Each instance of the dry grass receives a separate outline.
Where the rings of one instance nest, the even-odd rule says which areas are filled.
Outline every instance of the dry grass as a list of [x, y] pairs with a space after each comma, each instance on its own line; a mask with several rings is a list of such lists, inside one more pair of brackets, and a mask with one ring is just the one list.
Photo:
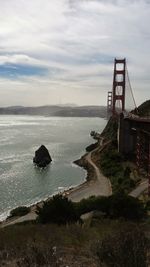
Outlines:
[[97, 244], [101, 243], [102, 244], [105, 239], [117, 237], [119, 232], [125, 232], [129, 229], [132, 230], [143, 227], [135, 224], [126, 222], [105, 220], [97, 221], [93, 220], [92, 223], [92, 228], [89, 224], [83, 226], [75, 224], [67, 226], [47, 225], [36, 225], [32, 224], [20, 225], [16, 225], [0, 229], [0, 266], [3, 267], [40, 267], [40, 266], [51, 267], [97, 267], [103, 266], [98, 256], [97, 249], [98, 248]]

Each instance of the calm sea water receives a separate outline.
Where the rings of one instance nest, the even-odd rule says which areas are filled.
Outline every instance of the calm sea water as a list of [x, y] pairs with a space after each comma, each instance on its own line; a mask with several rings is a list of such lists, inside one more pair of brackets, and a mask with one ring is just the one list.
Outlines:
[[[29, 116], [0, 116], [0, 220], [4, 219], [8, 214], [11, 209], [21, 205], [29, 205], [44, 199], [53, 194], [71, 186], [74, 186], [84, 181], [86, 175], [85, 171], [71, 163], [78, 158], [85, 152], [85, 147], [93, 141], [89, 135], [91, 130], [95, 130], [101, 132], [106, 124], [106, 120], [98, 118], [73, 118], [51, 117]], [[42, 171], [35, 167], [32, 162], [35, 150], [37, 150], [41, 144], [44, 144], [48, 149], [53, 160], [50, 166]]]

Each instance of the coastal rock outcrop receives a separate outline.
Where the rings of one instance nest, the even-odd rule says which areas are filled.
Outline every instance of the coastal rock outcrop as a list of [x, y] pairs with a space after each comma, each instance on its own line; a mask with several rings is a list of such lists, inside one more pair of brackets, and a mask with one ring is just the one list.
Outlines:
[[51, 156], [50, 156], [49, 152], [45, 146], [43, 145], [41, 145], [39, 149], [35, 151], [35, 157], [33, 159], [33, 163], [35, 163], [38, 167], [43, 168], [47, 166], [52, 160]]

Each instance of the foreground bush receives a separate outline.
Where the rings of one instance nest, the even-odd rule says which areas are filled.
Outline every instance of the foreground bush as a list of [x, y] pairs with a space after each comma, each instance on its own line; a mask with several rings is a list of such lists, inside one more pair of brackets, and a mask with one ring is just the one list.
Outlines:
[[140, 200], [126, 194], [120, 191], [120, 192], [109, 197], [109, 204], [110, 202], [109, 211], [109, 217], [113, 218], [117, 218], [122, 217], [129, 220], [139, 220], [145, 217], [146, 213], [143, 203]]
[[78, 216], [80, 216], [85, 213], [92, 211], [96, 211], [94, 210], [105, 212], [103, 213], [108, 214], [109, 210], [109, 206], [110, 206], [108, 197], [98, 197], [92, 196], [86, 199], [83, 199], [79, 202], [75, 204], [76, 206], [76, 208]]
[[12, 210], [11, 210], [9, 218], [10, 217], [19, 216], [23, 216], [29, 213], [30, 211], [30, 207], [22, 206], [16, 208]]
[[86, 151], [89, 152], [90, 152], [98, 147], [98, 142], [94, 143], [86, 147]]
[[139, 228], [135, 227], [129, 227], [131, 228], [126, 227], [126, 229], [120, 230], [118, 234], [116, 235], [107, 237], [103, 241], [98, 243], [96, 248], [97, 254], [100, 260], [100, 262], [104, 262], [108, 267], [148, 267], [147, 261], [148, 245], [148, 241], [145, 236], [144, 234]]
[[37, 221], [41, 223], [49, 223], [64, 224], [76, 222], [79, 218], [76, 213], [74, 206], [74, 205], [68, 198], [64, 197], [61, 195], [54, 195], [53, 198], [48, 201], [44, 202], [44, 204], [42, 208], [38, 207], [36, 212], [38, 215]]
[[127, 195], [121, 191], [109, 197], [89, 197], [91, 198], [81, 200], [80, 202], [76, 204], [76, 207], [78, 215], [80, 216], [84, 213], [91, 212], [89, 211], [97, 210], [102, 212], [106, 214], [104, 215], [109, 218], [115, 218], [113, 219], [119, 218], [123, 218], [129, 220], [139, 220], [144, 218], [146, 214], [146, 212], [143, 203], [137, 199]]
[[[84, 227], [78, 224], [64, 225], [59, 226], [54, 224], [44, 225], [35, 224], [21, 225], [16, 224], [9, 227], [1, 228], [0, 231], [0, 267], [63, 267], [67, 266], [72, 267], [128, 267], [145, 267], [145, 254], [149, 248], [145, 243], [144, 237], [144, 233], [141, 232], [143, 228], [143, 224], [127, 222], [116, 220], [103, 219], [99, 221], [99, 223], [93, 227], [88, 226]], [[149, 231], [146, 230], [145, 236], [149, 237]], [[149, 225], [148, 223], [144, 226], [149, 230]], [[138, 232], [134, 232], [137, 228]]]
[[44, 202], [43, 207], [38, 207], [36, 212], [38, 215], [37, 221], [41, 223], [47, 223], [66, 224], [75, 222], [80, 220], [80, 216], [85, 213], [92, 211], [101, 211], [105, 217], [114, 219], [119, 218], [123, 218], [127, 220], [140, 220], [145, 217], [146, 213], [143, 203], [137, 199], [127, 195], [123, 191], [108, 197], [91, 197], [87, 199], [84, 199], [77, 203], [74, 203], [61, 195], [54, 196], [51, 200]]

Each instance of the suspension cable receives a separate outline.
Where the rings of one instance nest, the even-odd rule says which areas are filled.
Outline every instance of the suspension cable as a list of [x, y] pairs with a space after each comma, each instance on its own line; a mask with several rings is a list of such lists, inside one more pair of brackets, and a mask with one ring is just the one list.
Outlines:
[[137, 107], [136, 103], [133, 92], [130, 81], [129, 77], [129, 73], [128, 72], [127, 65], [126, 67], [126, 72], [129, 85], [129, 89], [130, 89], [133, 100], [136, 110], [138, 110]]

